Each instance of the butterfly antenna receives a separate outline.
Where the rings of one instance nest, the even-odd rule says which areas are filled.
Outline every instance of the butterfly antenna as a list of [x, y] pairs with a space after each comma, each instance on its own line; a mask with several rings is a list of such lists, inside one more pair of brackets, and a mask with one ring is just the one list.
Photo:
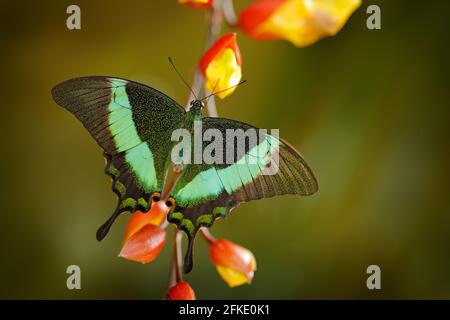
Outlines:
[[244, 80], [239, 83], [235, 85], [220, 91], [211, 93], [211, 94], [200, 100], [202, 101], [206, 99], [207, 99], [212, 96], [226, 91], [236, 87], [246, 82], [248, 80]]
[[190, 90], [194, 97], [198, 100], [198, 99], [195, 93], [192, 88], [183, 77], [176, 67], [171, 58], [172, 57], [168, 57], [170, 63], [175, 71], [186, 86]]
[[[213, 95], [211, 94], [206, 97], [202, 99], [202, 102], [205, 98], [206, 99], [205, 104], [208, 105], [208, 102], [210, 98]], [[218, 78], [213, 88], [212, 92], [213, 94], [220, 80], [220, 78]]]

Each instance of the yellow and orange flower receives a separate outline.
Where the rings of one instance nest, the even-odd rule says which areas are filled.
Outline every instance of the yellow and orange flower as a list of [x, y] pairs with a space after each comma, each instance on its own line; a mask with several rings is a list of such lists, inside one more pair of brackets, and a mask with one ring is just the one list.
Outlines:
[[322, 38], [328, 36], [332, 36], [340, 31], [350, 16], [361, 5], [361, 0], [259, 0], [245, 9], [240, 15], [239, 20], [239, 25], [244, 32], [254, 39], [261, 40], [281, 39], [288, 40], [296, 46], [301, 47], [310, 45]]
[[211, 92], [218, 92], [223, 90], [227, 90], [216, 94], [222, 99], [233, 93], [236, 88], [237, 87], [231, 88], [239, 83], [242, 75], [242, 69], [241, 71], [242, 61], [240, 51], [237, 42], [235, 33], [227, 33], [213, 44], [209, 49], [202, 57], [199, 63], [199, 67], [205, 79], [205, 88]]
[[174, 286], [169, 289], [168, 298], [170, 300], [196, 300], [195, 292], [193, 290], [190, 285], [186, 282], [179, 282]]
[[211, 6], [213, 2], [213, 0], [179, 0], [177, 1], [181, 4], [183, 4], [191, 8], [207, 8]]
[[230, 241], [223, 239], [215, 240], [211, 243], [210, 252], [210, 258], [215, 265], [219, 274], [226, 283], [231, 287], [235, 287], [244, 284], [250, 284], [253, 278], [256, 267], [256, 261], [254, 256], [251, 251]]
[[142, 263], [148, 263], [153, 261], [158, 255], [161, 250], [164, 246], [166, 239], [166, 231], [160, 228], [161, 223], [163, 222], [169, 209], [164, 202], [161, 201], [157, 202], [153, 202], [151, 208], [148, 213], [138, 212], [134, 213], [127, 226], [124, 237], [124, 244], [120, 253], [119, 252], [119, 257], [129, 260]]

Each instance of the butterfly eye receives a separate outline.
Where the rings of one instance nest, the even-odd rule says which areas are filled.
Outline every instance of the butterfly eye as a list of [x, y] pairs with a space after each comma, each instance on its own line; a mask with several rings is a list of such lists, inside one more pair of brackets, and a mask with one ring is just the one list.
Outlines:
[[166, 206], [170, 208], [170, 207], [174, 206], [174, 200], [173, 198], [169, 198], [168, 200], [167, 198], [166, 205]]
[[160, 194], [158, 193], [154, 193], [152, 196], [152, 201], [155, 202], [159, 202], [160, 200]]

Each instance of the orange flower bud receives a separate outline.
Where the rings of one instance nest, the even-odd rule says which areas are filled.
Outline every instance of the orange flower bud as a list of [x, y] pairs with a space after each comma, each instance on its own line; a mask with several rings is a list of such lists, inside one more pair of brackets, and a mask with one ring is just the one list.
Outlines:
[[169, 289], [168, 299], [171, 300], [196, 300], [195, 292], [193, 290], [190, 285], [186, 282], [180, 282], [174, 286]]
[[260, 0], [245, 9], [240, 15], [239, 20], [239, 26], [251, 37], [258, 40], [279, 39], [284, 39], [289, 41], [296, 46], [300, 47], [309, 45], [324, 37], [335, 35], [344, 25], [350, 16], [361, 4], [361, 0]]
[[134, 213], [129, 222], [126, 228], [124, 239], [124, 244], [119, 256], [128, 260], [144, 263], [152, 262], [157, 256], [165, 244], [166, 236], [166, 232], [158, 226], [165, 220], [169, 208], [163, 201], [152, 202], [152, 206], [148, 213], [138, 212]]
[[[211, 92], [216, 92], [224, 90], [234, 86], [238, 84], [241, 78], [241, 69], [242, 61], [240, 51], [237, 42], [235, 33], [227, 33], [213, 44], [209, 49], [202, 57], [199, 63], [199, 67], [205, 79], [205, 88]], [[216, 94], [222, 99], [234, 92], [236, 87]]]
[[146, 213], [139, 211], [135, 212], [130, 219], [125, 231], [124, 242], [125, 242], [134, 234], [146, 225], [151, 224], [158, 226], [166, 219], [167, 212], [169, 210], [164, 202], [160, 201], [159, 202], [153, 203], [151, 209]]
[[213, 1], [211, 0], [179, 0], [177, 1], [181, 4], [185, 4], [187, 6], [191, 8], [207, 8], [211, 6]]
[[132, 261], [143, 263], [143, 264], [151, 262], [155, 259], [163, 247], [165, 243], [166, 239], [166, 232], [158, 226], [148, 224], [140, 229], [140, 230], [131, 236], [125, 243], [120, 253], [119, 252], [119, 257]]
[[221, 239], [212, 242], [210, 250], [210, 257], [212, 261], [216, 266], [218, 272], [224, 281], [231, 287], [235, 287], [247, 283], [251, 283], [256, 269], [256, 261], [254, 256], [251, 251], [230, 241]]

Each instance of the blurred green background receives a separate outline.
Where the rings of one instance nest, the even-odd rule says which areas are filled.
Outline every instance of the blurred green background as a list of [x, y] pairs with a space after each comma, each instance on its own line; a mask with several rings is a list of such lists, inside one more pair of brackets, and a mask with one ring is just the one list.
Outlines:
[[[208, 246], [197, 238], [194, 270], [187, 277], [200, 299], [421, 298], [450, 298], [450, 274], [449, 153], [448, 17], [442, 15], [450, 10], [449, 1], [366, 1], [336, 37], [325, 39], [307, 48], [296, 48], [285, 41], [255, 42], [240, 33], [239, 42], [244, 62], [243, 73], [248, 82], [227, 99], [218, 102], [219, 114], [266, 128], [280, 128], [281, 136], [299, 149], [315, 172], [320, 184], [320, 191], [312, 197], [287, 196], [244, 204], [234, 211], [227, 221], [218, 221], [211, 230], [216, 236], [227, 238], [252, 250], [257, 258], [258, 268], [252, 285], [231, 289], [219, 278], [208, 257]], [[172, 236], [156, 262], [146, 265], [136, 264], [117, 258], [128, 215], [122, 216], [102, 243], [96, 241], [94, 233], [115, 208], [116, 200], [110, 189], [110, 179], [103, 174], [104, 161], [100, 149], [78, 121], [52, 101], [50, 90], [55, 84], [73, 77], [91, 75], [108, 75], [132, 79], [156, 87], [184, 105], [188, 92], [167, 62], [169, 54], [187, 79], [192, 79], [194, 67], [201, 54], [206, 29], [204, 11], [187, 9], [175, 1], [0, 1], [1, 67], [1, 150], [0, 298], [115, 299], [160, 299], [168, 281]], [[69, 31], [65, 26], [67, 6], [75, 3], [82, 8], [82, 31]], [[380, 4], [382, 11], [382, 31], [371, 31], [366, 28], [366, 9], [369, 4]], [[380, 265], [382, 273], [382, 290], [369, 291], [366, 287], [366, 267], [372, 264]], [[82, 271], [82, 290], [69, 291], [66, 287], [66, 266], [78, 264]], [[250, 1], [237, 2], [238, 11]]]

